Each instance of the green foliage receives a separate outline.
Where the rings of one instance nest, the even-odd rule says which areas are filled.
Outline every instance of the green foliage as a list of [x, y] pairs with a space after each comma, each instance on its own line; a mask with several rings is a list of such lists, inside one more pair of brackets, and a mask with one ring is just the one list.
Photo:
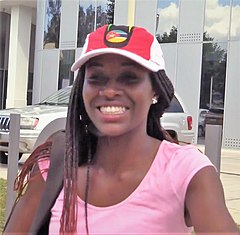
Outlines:
[[60, 27], [61, 9], [61, 1], [57, 1], [49, 0], [48, 1], [49, 6], [48, 6], [46, 14], [47, 18], [45, 19], [47, 23], [44, 33], [44, 46], [49, 43], [51, 43], [55, 44], [55, 48], [59, 48], [59, 41]]
[[176, 43], [177, 41], [177, 27], [173, 26], [172, 27], [169, 33], [169, 34], [166, 32], [163, 33], [163, 35], [156, 35], [156, 37], [159, 43]]
[[214, 38], [209, 36], [206, 31], [205, 33], [204, 31], [203, 38], [205, 42], [203, 45], [202, 69], [201, 90], [201, 94], [205, 94], [200, 96], [200, 108], [207, 108], [210, 106], [209, 102], [210, 98], [211, 80], [212, 79], [214, 79], [212, 90], [213, 93], [217, 93], [222, 94], [222, 104], [218, 107], [223, 108], [224, 99], [225, 85], [226, 71], [227, 53], [226, 49], [223, 49], [221, 45], [219, 43], [215, 42], [214, 43]]
[[5, 213], [6, 199], [7, 183], [8, 182], [4, 179], [0, 178], [0, 231], [4, 230], [3, 229], [5, 218]]
[[106, 24], [112, 24], [114, 20], [114, 14], [115, 0], [109, 0], [106, 2], [107, 6], [106, 10], [100, 5], [99, 4], [95, 10], [95, 4], [90, 4], [85, 8], [84, 9], [82, 5], [81, 7], [81, 1], [79, 6], [78, 25], [78, 32], [77, 45], [78, 47], [82, 47], [84, 43], [86, 37], [90, 32], [94, 31], [95, 26], [96, 24], [96, 28], [98, 28]]

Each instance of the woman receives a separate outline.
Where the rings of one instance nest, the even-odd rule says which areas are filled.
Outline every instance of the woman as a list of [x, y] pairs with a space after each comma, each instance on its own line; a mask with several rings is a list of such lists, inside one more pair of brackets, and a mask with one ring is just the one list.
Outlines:
[[[164, 62], [161, 49], [154, 36], [142, 28], [125, 26], [105, 25], [88, 35], [82, 54], [72, 67], [73, 72], [78, 70], [78, 75], [74, 83], [70, 100], [66, 129], [66, 147], [64, 173], [64, 188], [60, 193], [51, 211], [52, 215], [49, 226], [49, 234], [185, 234], [191, 234], [192, 225], [197, 234], [239, 234], [235, 224], [226, 207], [221, 183], [215, 169], [208, 158], [191, 145], [180, 146], [172, 142], [160, 126], [159, 119], [169, 105], [174, 93], [173, 87], [165, 72]], [[20, 200], [6, 229], [5, 234], [12, 232], [25, 233], [29, 230], [39, 199], [44, 183], [45, 173], [36, 174], [31, 180], [25, 193]], [[20, 211], [26, 204], [30, 205], [26, 209], [30, 214], [27, 221], [19, 222]], [[39, 161], [34, 171], [44, 171], [49, 160]]]

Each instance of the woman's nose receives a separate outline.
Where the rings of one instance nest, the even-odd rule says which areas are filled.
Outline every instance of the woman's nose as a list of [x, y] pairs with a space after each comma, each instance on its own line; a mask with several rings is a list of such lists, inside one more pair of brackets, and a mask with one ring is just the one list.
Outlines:
[[108, 98], [112, 98], [116, 96], [121, 94], [122, 92], [121, 88], [119, 86], [116, 82], [108, 82], [103, 88], [99, 90], [99, 95], [106, 96]]

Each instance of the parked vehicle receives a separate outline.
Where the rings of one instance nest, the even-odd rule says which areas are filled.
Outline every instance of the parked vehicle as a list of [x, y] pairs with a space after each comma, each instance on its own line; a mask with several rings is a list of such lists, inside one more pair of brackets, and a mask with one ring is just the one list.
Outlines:
[[171, 136], [175, 139], [179, 141], [179, 143], [192, 143], [193, 141], [194, 133], [192, 128], [192, 124], [193, 120], [191, 115], [188, 112], [183, 102], [179, 96], [175, 93], [175, 96], [174, 96], [168, 109], [167, 108], [161, 119], [161, 123], [164, 129], [168, 131]]
[[13, 108], [2, 110], [0, 110], [0, 163], [6, 163], [8, 157], [9, 135], [10, 113], [16, 113], [21, 115], [20, 124], [20, 132], [19, 155], [19, 160], [23, 153], [29, 153], [32, 151], [37, 138], [40, 133], [45, 126], [55, 119], [61, 117], [66, 117], [67, 113], [67, 107], [71, 90], [71, 86], [63, 89], [59, 90], [41, 102], [37, 104], [33, 105], [29, 105], [25, 107], [19, 108]]
[[198, 127], [198, 136], [201, 137], [205, 136], [206, 119], [206, 116], [209, 110], [207, 109], [199, 109]]
[[[55, 119], [61, 117], [67, 117], [67, 107], [71, 90], [71, 86], [69, 86], [60, 90], [59, 90], [50, 96], [39, 103], [34, 105], [30, 105], [22, 108], [14, 108], [10, 109], [0, 110], [0, 160], [3, 164], [7, 162], [7, 157], [9, 141], [9, 133], [10, 113], [16, 113], [21, 114], [20, 130], [19, 159], [25, 153], [29, 153], [32, 151], [37, 138], [45, 126]], [[184, 107], [183, 103], [176, 94], [170, 106], [166, 111], [161, 119], [162, 126], [169, 132], [172, 137], [180, 141], [191, 143], [193, 138], [194, 134], [192, 130], [192, 119], [191, 115], [187, 113]]]

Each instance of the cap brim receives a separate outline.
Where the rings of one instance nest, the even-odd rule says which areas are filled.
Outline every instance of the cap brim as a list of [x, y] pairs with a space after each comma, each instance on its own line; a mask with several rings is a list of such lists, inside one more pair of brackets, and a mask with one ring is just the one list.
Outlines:
[[100, 49], [97, 49], [93, 51], [91, 51], [79, 57], [79, 59], [75, 61], [76, 62], [72, 65], [71, 70], [73, 72], [77, 70], [90, 59], [97, 56], [105, 54], [114, 54], [121, 55], [130, 59], [153, 72], [156, 72], [162, 69], [164, 69], [164, 61], [162, 65], [157, 64], [150, 60], [147, 60], [133, 53], [122, 49], [112, 48], [104, 48]]

